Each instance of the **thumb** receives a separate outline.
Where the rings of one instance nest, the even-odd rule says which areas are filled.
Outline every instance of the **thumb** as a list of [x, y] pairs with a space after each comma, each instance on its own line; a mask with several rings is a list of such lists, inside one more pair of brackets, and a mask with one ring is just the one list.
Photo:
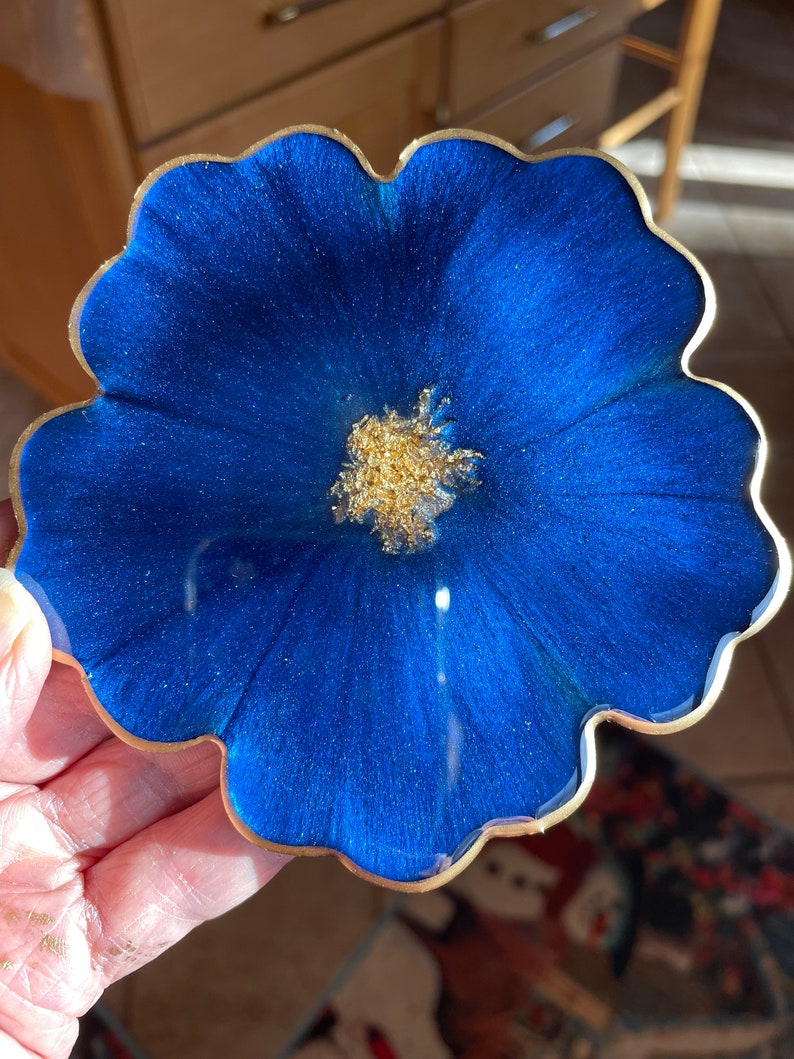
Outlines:
[[51, 664], [51, 644], [49, 630], [43, 614], [32, 597], [7, 569], [0, 568], [0, 760], [25, 726], [37, 701]]

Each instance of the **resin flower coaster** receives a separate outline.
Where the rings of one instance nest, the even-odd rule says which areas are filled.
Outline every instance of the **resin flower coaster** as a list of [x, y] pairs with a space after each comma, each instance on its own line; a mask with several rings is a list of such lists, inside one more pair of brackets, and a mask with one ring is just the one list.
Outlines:
[[251, 839], [279, 849], [338, 853], [352, 869], [405, 890], [436, 886], [464, 867], [487, 837], [538, 831], [576, 808], [594, 777], [594, 726], [605, 717], [647, 732], [685, 727], [707, 711], [722, 684], [732, 647], [776, 610], [788, 582], [788, 554], [757, 500], [763, 445], [750, 411], [724, 388], [689, 376], [685, 362], [714, 316], [710, 284], [695, 260], [652, 225], [642, 192], [622, 167], [595, 153], [560, 153], [529, 160], [505, 144], [473, 134], [439, 134], [412, 145], [391, 178], [377, 178], [357, 149], [336, 134], [306, 128], [273, 138], [236, 161], [189, 157], [155, 172], [137, 195], [127, 249], [95, 276], [74, 307], [71, 339], [101, 388], [93, 402], [49, 416], [29, 435], [19, 456], [18, 511], [25, 531], [15, 570], [48, 613], [58, 658], [74, 659], [113, 728], [130, 741], [166, 747], [209, 736], [225, 747], [224, 791], [232, 820]]

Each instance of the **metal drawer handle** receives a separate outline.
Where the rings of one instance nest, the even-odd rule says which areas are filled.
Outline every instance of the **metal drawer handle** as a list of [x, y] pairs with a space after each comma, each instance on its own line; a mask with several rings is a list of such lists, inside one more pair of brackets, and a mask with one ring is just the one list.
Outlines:
[[286, 5], [267, 12], [264, 17], [264, 22], [268, 25], [283, 25], [293, 21], [299, 17], [335, 3], [340, 0], [300, 0], [296, 3]]
[[542, 44], [558, 38], [598, 16], [598, 8], [592, 5], [587, 5], [572, 12], [538, 30], [527, 34], [527, 39], [534, 43]]
[[540, 128], [520, 142], [519, 149], [525, 153], [532, 153], [570, 129], [576, 126], [581, 120], [579, 115], [574, 113], [568, 113], [557, 118]]

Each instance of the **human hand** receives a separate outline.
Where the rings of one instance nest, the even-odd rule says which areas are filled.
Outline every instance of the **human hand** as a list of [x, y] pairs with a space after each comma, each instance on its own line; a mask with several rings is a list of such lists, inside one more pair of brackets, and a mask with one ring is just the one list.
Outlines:
[[[205, 742], [173, 753], [145, 752], [128, 746], [112, 734], [96, 714], [74, 668], [52, 660], [48, 624], [33, 599], [5, 569], [0, 569], [0, 1055], [5, 1059], [67, 1059], [77, 1035], [77, 1018], [97, 1000], [106, 986], [148, 962], [199, 924], [235, 906], [267, 882], [289, 858], [251, 845], [234, 829], [224, 809], [219, 789], [220, 753], [216, 745]], [[0, 538], [7, 543], [17, 536], [10, 501], [0, 504]]]

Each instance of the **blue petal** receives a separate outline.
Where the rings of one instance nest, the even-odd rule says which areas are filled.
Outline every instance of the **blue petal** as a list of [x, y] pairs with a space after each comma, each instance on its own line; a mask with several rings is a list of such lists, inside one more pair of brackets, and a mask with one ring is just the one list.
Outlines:
[[643, 379], [672, 371], [703, 310], [702, 282], [690, 262], [647, 229], [634, 193], [614, 167], [595, 157], [559, 157], [530, 165], [487, 143], [449, 140], [424, 145], [391, 184], [373, 182], [345, 146], [327, 138], [302, 133], [273, 142], [240, 163], [191, 163], [166, 172], [150, 187], [138, 210], [130, 249], [97, 283], [84, 308], [80, 328], [83, 351], [108, 393], [119, 393], [184, 414], [201, 391], [203, 416], [211, 422], [245, 430], [253, 417], [266, 416], [272, 429], [287, 431], [296, 419], [320, 420], [342, 433], [364, 412], [411, 404], [422, 388], [435, 384], [451, 399], [463, 433], [496, 452], [504, 425], [535, 438]]
[[393, 292], [383, 289], [386, 264], [374, 269], [384, 247], [377, 184], [369, 178], [352, 153], [333, 139], [301, 134], [273, 142], [242, 162], [190, 163], [163, 173], [150, 187], [137, 212], [132, 242], [122, 258], [99, 279], [84, 307], [80, 322], [81, 348], [107, 393], [128, 396], [184, 415], [201, 393], [203, 418], [231, 429], [246, 429], [265, 415], [270, 429], [288, 429], [297, 419], [323, 412], [333, 424], [336, 405], [346, 399], [350, 405], [346, 427], [366, 410], [378, 409], [390, 395], [379, 375], [388, 358], [391, 331], [374, 324]]
[[759, 442], [754, 428], [738, 403], [714, 387], [682, 379], [673, 384], [642, 387], [535, 446], [521, 447], [500, 470], [499, 499], [483, 522], [479, 552], [496, 582], [513, 589], [552, 656], [593, 702], [649, 720], [687, 712], [703, 698], [713, 657], [723, 636], [744, 631], [775, 580], [776, 558], [772, 543], [747, 501], [746, 485]]
[[[42, 586], [50, 604], [69, 631], [72, 649], [88, 669], [114, 655], [122, 641], [143, 640], [160, 621], [189, 607], [197, 561], [211, 542], [230, 538], [307, 542], [334, 530], [327, 493], [343, 450], [336, 452], [333, 469], [324, 468], [320, 457], [310, 466], [291, 458], [289, 440], [276, 440], [268, 433], [227, 432], [195, 420], [189, 422], [120, 400], [101, 398], [90, 406], [55, 417], [39, 428], [26, 445], [22, 457], [27, 533], [18, 564], [19, 572]], [[58, 488], [53, 490], [53, 467], [58, 467]]]
[[497, 455], [505, 432], [533, 441], [643, 382], [677, 374], [683, 349], [698, 327], [705, 305], [702, 280], [692, 262], [649, 230], [634, 192], [619, 171], [603, 159], [591, 156], [563, 156], [528, 164], [495, 147], [473, 141], [453, 140], [426, 144], [411, 159], [394, 184], [383, 189], [393, 209], [393, 228], [403, 238], [404, 269], [423, 278], [424, 310], [435, 321], [431, 347], [417, 351], [422, 365], [451, 401], [462, 430], [484, 453]]
[[[410, 880], [431, 874], [490, 819], [528, 817], [557, 795], [577, 772], [579, 720], [588, 706], [516, 619], [510, 602], [467, 578], [464, 566], [455, 561], [449, 577], [439, 581], [438, 564], [428, 558], [409, 565], [346, 551], [324, 552], [316, 574], [294, 600], [289, 621], [247, 687], [248, 705], [236, 713], [222, 734], [229, 747], [228, 774], [231, 805], [251, 829], [280, 844], [330, 847], [350, 856], [361, 867], [382, 877]], [[449, 591], [449, 610], [435, 605], [439, 584]]]

